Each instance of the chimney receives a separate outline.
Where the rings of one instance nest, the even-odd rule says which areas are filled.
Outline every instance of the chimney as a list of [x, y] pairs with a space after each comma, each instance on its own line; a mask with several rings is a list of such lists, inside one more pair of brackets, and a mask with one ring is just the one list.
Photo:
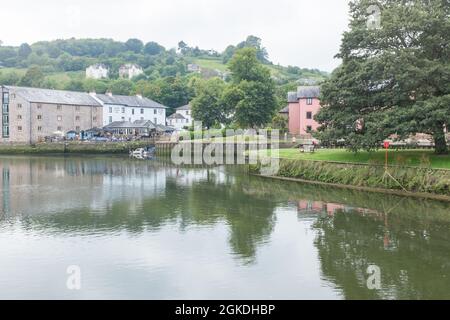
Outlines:
[[137, 93], [139, 94], [136, 94], [136, 98], [137, 96], [140, 100], [141, 99], [143, 98], [141, 94]]
[[89, 93], [89, 95], [91, 95], [93, 97], [97, 96], [96, 95], [96, 94], [95, 90], [91, 90]]
[[106, 93], [107, 96], [112, 97], [113, 94], [112, 93], [109, 89]]

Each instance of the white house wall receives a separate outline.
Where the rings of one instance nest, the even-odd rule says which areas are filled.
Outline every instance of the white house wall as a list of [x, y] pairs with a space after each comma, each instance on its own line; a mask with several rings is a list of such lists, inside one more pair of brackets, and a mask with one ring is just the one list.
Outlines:
[[[165, 108], [154, 108], [146, 107], [142, 108], [138, 107], [132, 107], [120, 105], [103, 104], [103, 125], [105, 126], [112, 122], [119, 121], [128, 121], [133, 122], [137, 120], [149, 120], [156, 124], [165, 125], [166, 121], [166, 112]], [[141, 114], [141, 108], [144, 111]]]

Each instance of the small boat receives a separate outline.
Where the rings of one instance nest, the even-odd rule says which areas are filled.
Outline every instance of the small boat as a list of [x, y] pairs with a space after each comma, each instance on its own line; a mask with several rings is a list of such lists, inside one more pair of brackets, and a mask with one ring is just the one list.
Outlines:
[[130, 156], [131, 156], [138, 159], [146, 159], [151, 158], [152, 154], [152, 152], [145, 148], [139, 148], [133, 151], [130, 151]]

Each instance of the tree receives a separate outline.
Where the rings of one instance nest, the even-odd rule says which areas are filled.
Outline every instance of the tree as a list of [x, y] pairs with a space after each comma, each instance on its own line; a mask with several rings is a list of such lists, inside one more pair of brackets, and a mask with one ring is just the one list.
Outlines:
[[222, 59], [224, 64], [226, 64], [230, 61], [234, 54], [236, 50], [236, 47], [232, 45], [229, 45], [222, 54]]
[[19, 58], [24, 59], [28, 58], [28, 57], [32, 52], [32, 48], [26, 43], [22, 43], [24, 44], [21, 44], [18, 50], [18, 54]]
[[181, 53], [181, 54], [185, 55], [188, 48], [189, 48], [187, 44], [183, 41], [180, 41], [178, 44], [178, 48]]
[[361, 148], [368, 149], [378, 148], [383, 140], [394, 135], [401, 139], [417, 133], [427, 133], [433, 136], [437, 153], [448, 153], [445, 138], [445, 128], [450, 128], [450, 33], [449, 4], [439, 0], [408, 0], [401, 2], [393, 0], [379, 1], [379, 9], [381, 21], [379, 26], [368, 23], [368, 18], [377, 20], [378, 16], [368, 17], [368, 13], [373, 12], [373, 2], [368, 0], [354, 0], [350, 6], [351, 17], [350, 30], [344, 34], [338, 57], [342, 59], [343, 63], [322, 86], [321, 99], [323, 107], [315, 118], [322, 124], [317, 137], [323, 140], [334, 141], [344, 138], [349, 147], [354, 150]]
[[275, 84], [271, 78], [270, 71], [259, 62], [256, 56], [256, 48], [245, 48], [237, 51], [228, 65], [232, 75], [232, 84], [226, 91], [223, 98], [224, 104], [229, 109], [234, 110], [234, 120], [240, 127], [249, 127], [254, 128], [263, 126], [270, 122], [275, 112], [277, 104], [275, 93]]
[[138, 53], [142, 52], [144, 45], [142, 41], [138, 39], [130, 38], [132, 39], [127, 40], [125, 44], [126, 48], [130, 51], [135, 52], [133, 53]]
[[219, 124], [226, 123], [228, 119], [226, 109], [223, 104], [221, 98], [226, 85], [220, 78], [214, 78], [213, 79], [200, 81], [197, 85], [196, 92], [196, 97], [191, 102], [193, 118], [202, 122], [203, 126], [207, 128], [212, 128], [214, 125]]
[[258, 60], [263, 63], [267, 63], [271, 62], [268, 59], [268, 54], [266, 48], [262, 47], [261, 39], [255, 36], [251, 35], [249, 36], [248, 36], [246, 40], [242, 42], [237, 45], [237, 49], [248, 48], [252, 48], [256, 49], [256, 55]]
[[85, 91], [84, 84], [85, 83], [81, 80], [74, 80], [74, 79], [67, 83], [64, 89], [66, 90], [73, 91], [77, 91], [81, 92]]
[[166, 50], [165, 49], [163, 46], [162, 46], [155, 42], [150, 42], [146, 44], [144, 48], [144, 53], [150, 55], [157, 55]]
[[161, 78], [151, 82], [141, 80], [137, 82], [135, 90], [143, 95], [160, 103], [170, 108], [167, 112], [172, 112], [176, 108], [188, 104], [194, 94], [193, 89], [189, 84], [186, 78], [176, 76], [174, 77], [169, 77]]
[[30, 67], [20, 81], [20, 85], [22, 86], [33, 87], [41, 87], [42, 84], [45, 78], [43, 73], [39, 67]]
[[129, 95], [132, 93], [133, 89], [133, 83], [129, 80], [124, 79], [120, 79], [114, 81], [110, 84], [109, 89], [113, 94], [122, 95]]
[[274, 116], [272, 120], [272, 127], [273, 129], [277, 129], [284, 133], [285, 132], [287, 132], [288, 126], [288, 118], [282, 115], [278, 114]]

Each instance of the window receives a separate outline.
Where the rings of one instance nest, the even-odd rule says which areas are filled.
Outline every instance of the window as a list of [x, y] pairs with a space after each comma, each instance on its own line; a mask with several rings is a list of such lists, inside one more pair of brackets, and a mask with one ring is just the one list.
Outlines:
[[3, 95], [3, 102], [4, 104], [8, 104], [9, 102], [9, 94], [8, 92], [4, 92]]
[[132, 109], [132, 115], [136, 114], [135, 113], [135, 111], [136, 110]]
[[141, 115], [142, 114], [144, 114], [144, 109], [142, 107], [140, 110]]
[[154, 118], [154, 124], [157, 124], [157, 118]]
[[109, 123], [112, 123], [112, 116], [109, 116]]
[[124, 121], [125, 121], [125, 117], [121, 117], [121, 120]]
[[154, 109], [154, 114], [157, 114], [157, 109]]
[[37, 115], [37, 120], [42, 120], [42, 115], [38, 114], [40, 115]]
[[37, 106], [37, 109], [41, 109], [42, 107], [41, 103], [40, 105], [39, 103]]
[[20, 120], [22, 119], [22, 115], [18, 114], [20, 115], [17, 115], [17, 119]]
[[81, 120], [80, 119], [80, 116], [76, 116], [75, 119], [77, 121]]
[[76, 106], [75, 109], [76, 111], [80, 111], [80, 106]]
[[93, 116], [93, 120], [94, 122], [97, 121], [97, 116]]
[[306, 115], [307, 120], [308, 119], [312, 119], [312, 112], [307, 112]]
[[15, 99], [16, 98], [16, 94], [14, 93], [13, 93], [10, 95], [11, 99]]
[[41, 132], [42, 131], [42, 127], [40, 126], [38, 126], [37, 129], [38, 132]]
[[4, 138], [8, 138], [9, 136], [9, 127], [7, 126], [3, 126], [2, 129], [2, 135]]
[[313, 99], [311, 98], [307, 98], [307, 105], [312, 105], [312, 103]]
[[20, 109], [22, 108], [22, 104], [17, 104], [17, 108]]
[[7, 104], [3, 104], [2, 109], [3, 113], [8, 113], [9, 111], [9, 105]]
[[62, 110], [62, 106], [61, 105], [57, 105], [57, 110]]
[[76, 131], [79, 132], [80, 130], [80, 126], [76, 126]]
[[57, 121], [62, 121], [62, 116], [60, 115], [57, 116]]
[[17, 127], [18, 131], [22, 131], [22, 126], [19, 126]]
[[122, 107], [122, 113], [125, 113], [125, 107]]
[[187, 124], [189, 122], [187, 118], [186, 121]]
[[140, 120], [144, 120], [144, 117], [141, 117]]
[[2, 120], [3, 120], [3, 124], [8, 124], [9, 122], [9, 115], [3, 115]]
[[57, 129], [57, 131], [62, 131], [62, 127], [60, 126], [58, 126]]
[[113, 113], [113, 108], [111, 107], [109, 107], [109, 113]]
[[312, 131], [312, 127], [311, 126], [307, 126], [306, 129], [307, 132], [311, 132]]

